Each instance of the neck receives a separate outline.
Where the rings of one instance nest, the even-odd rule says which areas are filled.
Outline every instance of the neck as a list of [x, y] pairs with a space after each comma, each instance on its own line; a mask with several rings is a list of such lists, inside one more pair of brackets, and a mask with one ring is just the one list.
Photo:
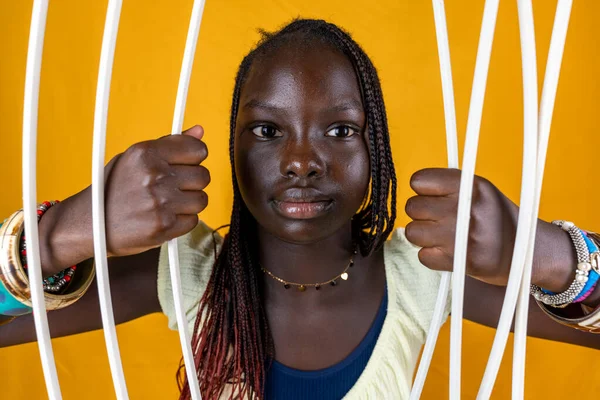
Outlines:
[[[307, 284], [313, 284], [327, 281], [342, 273], [350, 261], [354, 250], [351, 225], [349, 223], [336, 233], [320, 241], [302, 244], [284, 242], [258, 227], [258, 255], [261, 266], [285, 281]], [[346, 303], [358, 293], [366, 293], [374, 288], [378, 291], [385, 283], [385, 271], [383, 267], [383, 253], [381, 249], [365, 259], [359, 253], [354, 256], [354, 266], [348, 269], [348, 280], [338, 279], [335, 288], [328, 284], [317, 290], [313, 287], [308, 287], [302, 292], [295, 286], [285, 289], [284, 284], [262, 273], [265, 300], [267, 307], [286, 308], [291, 307], [298, 312], [314, 312], [314, 307], [326, 304]]]
[[288, 281], [307, 283], [314, 283], [327, 280], [340, 273], [346, 266], [354, 250], [352, 240], [350, 224], [346, 225], [336, 233], [320, 241], [302, 244], [286, 242], [270, 234], [261, 228], [258, 229], [259, 247], [259, 259], [262, 266], [274, 274]]
[[[282, 279], [303, 284], [325, 282], [342, 273], [348, 264], [354, 249], [351, 226], [349, 224], [324, 240], [305, 244], [296, 244], [283, 241], [258, 228], [258, 255], [261, 265], [276, 276]], [[279, 282], [263, 273], [261, 278], [264, 285], [264, 300], [268, 309], [278, 309], [288, 313], [291, 308], [295, 312], [313, 314], [316, 307], [350, 302], [357, 294], [366, 295], [374, 290], [380, 295], [385, 285], [384, 253], [383, 248], [366, 257], [362, 257], [360, 252], [354, 256], [354, 266], [348, 269], [349, 276], [347, 280], [338, 279], [336, 287], [326, 285], [319, 290], [308, 286], [303, 293], [296, 286], [285, 289], [283, 283]]]

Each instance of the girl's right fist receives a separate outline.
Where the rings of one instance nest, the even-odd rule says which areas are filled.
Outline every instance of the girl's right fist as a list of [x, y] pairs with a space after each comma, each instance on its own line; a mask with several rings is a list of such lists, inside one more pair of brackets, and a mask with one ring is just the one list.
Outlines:
[[179, 135], [170, 135], [154, 140], [137, 143], [123, 153], [116, 156], [106, 167], [106, 186], [105, 199], [107, 242], [108, 253], [112, 256], [122, 256], [140, 253], [159, 246], [166, 241], [180, 236], [192, 230], [198, 223], [198, 214], [207, 206], [208, 198], [204, 190], [210, 181], [209, 171], [201, 164], [208, 155], [207, 147], [201, 140], [204, 133], [202, 127], [195, 126]]

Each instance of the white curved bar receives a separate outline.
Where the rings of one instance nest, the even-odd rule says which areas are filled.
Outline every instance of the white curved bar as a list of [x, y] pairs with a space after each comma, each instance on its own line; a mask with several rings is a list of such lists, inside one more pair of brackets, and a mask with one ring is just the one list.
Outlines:
[[[539, 112], [538, 127], [538, 148], [536, 174], [536, 184], [535, 211], [534, 215], [538, 216], [540, 203], [543, 179], [550, 132], [552, 118], [561, 66], [573, 0], [559, 0], [557, 7], [546, 67]], [[512, 399], [524, 399], [524, 384], [527, 326], [527, 320], [529, 307], [531, 275], [537, 218], [533, 223], [529, 249], [522, 280], [516, 314], [513, 356], [513, 370]]]
[[[432, 0], [435, 24], [441, 77], [445, 119], [447, 151], [449, 168], [459, 168], [455, 105], [450, 54], [446, 20], [445, 15], [444, 0]], [[431, 362], [442, 323], [446, 303], [448, 296], [451, 278], [451, 273], [443, 272], [441, 278], [437, 298], [431, 322], [417, 372], [410, 395], [410, 400], [416, 400], [420, 398]]]
[[510, 273], [502, 309], [493, 345], [477, 398], [483, 400], [490, 398], [507, 342], [514, 315], [528, 250], [533, 245], [530, 241], [533, 222], [536, 218], [535, 191], [537, 151], [537, 116], [538, 108], [537, 85], [537, 70], [533, 14], [531, 0], [517, 0], [520, 30], [522, 62], [524, 109], [524, 140], [521, 194], [518, 222]]
[[447, 152], [448, 164], [449, 168], [459, 168], [458, 140], [457, 135], [456, 115], [452, 73], [450, 52], [445, 11], [444, 0], [432, 0], [433, 7], [439, 58], [442, 87], [445, 121]]
[[48, 0], [35, 0], [33, 4], [27, 59], [24, 98], [22, 159], [23, 177], [24, 227], [27, 237], [27, 257], [34, 322], [42, 366], [48, 395], [51, 400], [57, 400], [62, 399], [53, 352], [48, 324], [44, 297], [40, 257], [39, 236], [37, 217], [37, 191], [36, 187], [37, 179], [36, 167], [37, 163], [37, 131], [40, 79], [41, 66], [48, 5]]
[[[183, 300], [181, 285], [180, 266], [178, 254], [178, 247], [177, 238], [168, 242], [168, 249], [170, 272], [178, 330], [181, 343], [187, 378], [191, 395], [193, 400], [201, 400], [199, 384], [191, 343]], [[198, 37], [200, 29], [205, 2], [204, 0], [195, 0], [194, 3], [187, 36], [177, 93], [174, 115], [171, 134], [180, 134], [182, 130], [187, 97]]]
[[106, 136], [106, 129], [112, 70], [122, 2], [121, 0], [109, 0], [103, 37], [97, 85], [93, 133], [92, 185], [93, 234], [96, 271], [100, 306], [105, 339], [115, 392], [119, 400], [129, 399], [124, 377], [116, 331], [112, 303], [108, 270], [104, 203], [105, 199], [104, 171]]
[[485, 4], [478, 48], [468, 117], [459, 196], [456, 236], [454, 254], [454, 270], [452, 276], [452, 294], [450, 352], [450, 380], [449, 399], [454, 400], [460, 400], [461, 388], [461, 362], [462, 340], [462, 326], [466, 264], [466, 259], [472, 199], [472, 192], [483, 105], [488, 72], [497, 14], [498, 12], [499, 0], [487, 0]]

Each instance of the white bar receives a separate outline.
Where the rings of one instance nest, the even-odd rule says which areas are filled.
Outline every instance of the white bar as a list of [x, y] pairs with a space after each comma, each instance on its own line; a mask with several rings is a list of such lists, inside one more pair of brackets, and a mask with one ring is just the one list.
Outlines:
[[[181, 343], [187, 378], [191, 395], [193, 400], [201, 400], [200, 388], [195, 364], [184, 306], [181, 285], [180, 266], [178, 254], [178, 247], [177, 238], [168, 242], [168, 248], [170, 272], [178, 330]], [[187, 97], [198, 37], [200, 29], [205, 2], [204, 0], [195, 0], [193, 6], [186, 42], [178, 87], [173, 121], [171, 133], [174, 135], [181, 134]]]
[[33, 4], [27, 59], [24, 97], [22, 158], [23, 178], [24, 227], [27, 237], [27, 257], [34, 322], [40, 355], [48, 396], [52, 400], [62, 399], [53, 352], [48, 324], [43, 287], [43, 281], [40, 258], [39, 234], [37, 216], [37, 190], [36, 186], [37, 180], [37, 130], [39, 99], [40, 77], [48, 4], [48, 0], [35, 0]]
[[[450, 54], [446, 20], [445, 15], [444, 0], [432, 0], [433, 8], [441, 76], [444, 107], [448, 161], [449, 168], [459, 168], [456, 119]], [[431, 362], [444, 315], [445, 306], [447, 301], [451, 278], [451, 272], [442, 272], [437, 299], [418, 370], [414, 381], [409, 400], [416, 400], [420, 398]]]
[[125, 380], [121, 360], [114, 318], [109, 278], [106, 242], [105, 211], [105, 198], [104, 171], [107, 117], [113, 64], [122, 2], [121, 0], [109, 0], [102, 44], [97, 86], [93, 134], [92, 187], [93, 229], [96, 270], [100, 306], [105, 339], [115, 392], [119, 400], [129, 399]]
[[517, 300], [527, 254], [529, 248], [533, 222], [536, 218], [535, 211], [535, 187], [537, 152], [537, 114], [538, 110], [537, 81], [537, 69], [533, 14], [531, 0], [517, 0], [519, 17], [522, 61], [524, 107], [524, 147], [521, 194], [518, 223], [510, 272], [503, 305], [493, 345], [477, 398], [479, 400], [489, 399], [491, 395], [506, 345], [514, 315]]
[[448, 168], [459, 168], [458, 140], [457, 135], [456, 115], [450, 53], [446, 19], [445, 14], [444, 0], [433, 0], [434, 19], [436, 30], [436, 34], [441, 77], [444, 108], [446, 136]]
[[481, 31], [477, 54], [467, 127], [459, 196], [456, 236], [454, 254], [454, 268], [452, 276], [452, 309], [450, 347], [450, 380], [449, 399], [454, 400], [460, 400], [461, 394], [461, 363], [462, 341], [462, 326], [466, 264], [466, 259], [472, 199], [472, 192], [480, 129], [484, 98], [497, 14], [498, 12], [499, 0], [487, 0], [484, 7]]
[[[540, 203], [544, 172], [551, 125], [561, 65], [572, 5], [572, 0], [558, 0], [557, 8], [546, 68], [539, 113], [538, 128], [538, 148], [536, 174], [535, 212], [534, 216], [538, 216]], [[524, 399], [524, 388], [527, 323], [530, 296], [529, 292], [537, 222], [537, 218], [533, 223], [529, 249], [522, 280], [516, 314], [513, 356], [513, 376], [512, 399]]]

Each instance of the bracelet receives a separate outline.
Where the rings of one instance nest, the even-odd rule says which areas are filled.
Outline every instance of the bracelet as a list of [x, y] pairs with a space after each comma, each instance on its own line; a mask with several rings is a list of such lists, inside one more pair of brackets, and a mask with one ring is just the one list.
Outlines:
[[[59, 293], [66, 289], [74, 274], [77, 266], [72, 266], [62, 271], [61, 271], [54, 275], [43, 280], [43, 287], [44, 291], [52, 293]], [[21, 264], [27, 273], [27, 251], [25, 233], [23, 233], [20, 243]], [[56, 200], [54, 201], [47, 201], [40, 204], [37, 210], [37, 217], [38, 223], [46, 211], [53, 206], [60, 202]]]
[[[586, 332], [600, 334], [600, 306], [588, 313], [584, 316], [579, 318], [566, 318], [557, 314], [546, 305], [536, 299], [538, 305], [546, 315], [555, 321], [563, 325]], [[582, 309], [584, 314], [587, 312], [589, 307], [582, 305]]]
[[[32, 312], [31, 296], [27, 274], [20, 261], [19, 243], [24, 227], [24, 216], [23, 211], [19, 210], [9, 217], [0, 228], [0, 314], [10, 316], [19, 316]], [[89, 288], [95, 275], [93, 258], [77, 265], [78, 274], [72, 276], [69, 286], [64, 293], [56, 294], [44, 292], [45, 301], [47, 310], [53, 310], [67, 307], [82, 297]]]
[[582, 233], [590, 254], [590, 261], [592, 265], [592, 268], [589, 273], [589, 278], [584, 288], [580, 294], [572, 303], [580, 303], [586, 300], [594, 291], [600, 279], [600, 274], [596, 271], [598, 271], [598, 265], [597, 261], [600, 254], [599, 250], [595, 243], [587, 237], [586, 231], [582, 231]]
[[[584, 239], [586, 243], [591, 260], [592, 270], [589, 271], [588, 280], [585, 286], [582, 291], [573, 301], [573, 303], [580, 303], [587, 299], [594, 291], [600, 279], [600, 274], [596, 271], [598, 271], [598, 258], [600, 257], [600, 253], [598, 248], [596, 244], [592, 240], [587, 237], [587, 233], [585, 231], [581, 231]], [[546, 294], [554, 295], [556, 293], [543, 289], [541, 290]]]
[[589, 278], [589, 273], [592, 269], [590, 261], [590, 254], [582, 233], [572, 222], [560, 221], [553, 221], [554, 224], [560, 227], [570, 235], [577, 254], [578, 262], [575, 279], [567, 290], [558, 294], [552, 294], [544, 293], [543, 289], [536, 285], [530, 285], [530, 292], [536, 300], [548, 305], [559, 308], [565, 307], [573, 302], [583, 291]]

